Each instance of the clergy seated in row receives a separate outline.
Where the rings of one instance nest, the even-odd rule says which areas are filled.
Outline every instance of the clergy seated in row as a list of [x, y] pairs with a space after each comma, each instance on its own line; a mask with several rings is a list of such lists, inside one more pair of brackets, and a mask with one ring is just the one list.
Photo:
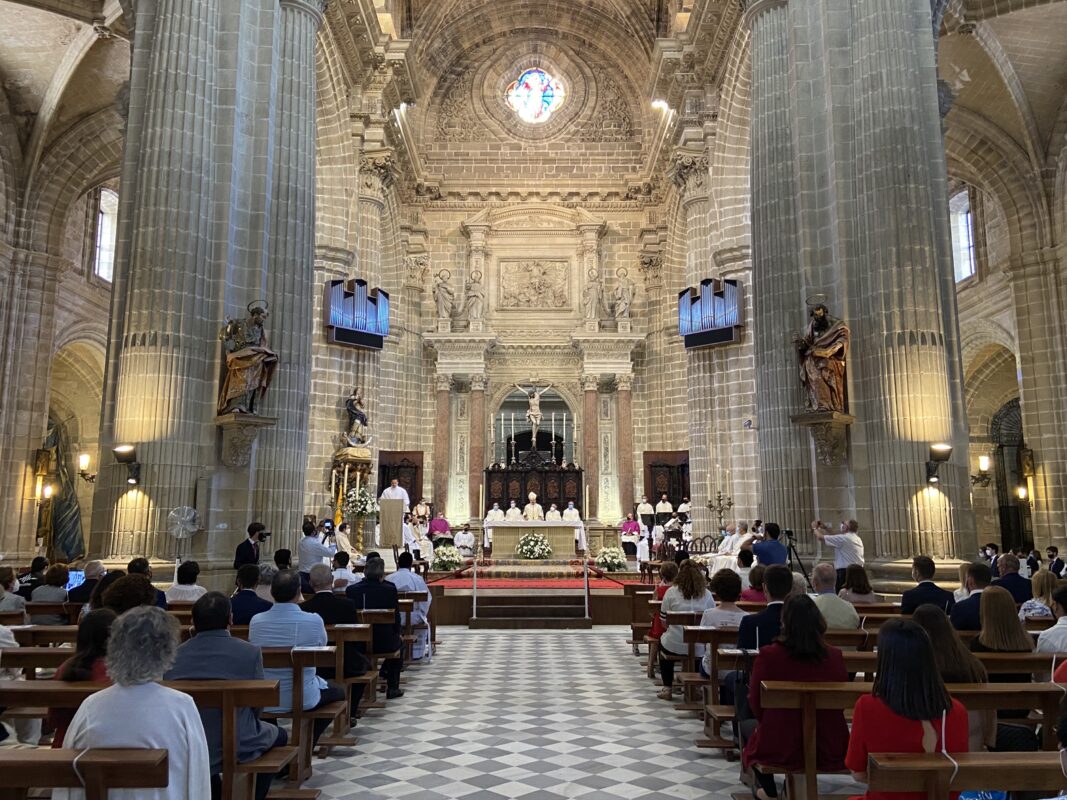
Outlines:
[[545, 515], [545, 522], [558, 522], [562, 520], [561, 512], [560, 512], [556, 503], [551, 503], [549, 511]]
[[736, 555], [742, 548], [745, 545], [752, 541], [753, 537], [749, 534], [747, 522], [739, 521], [734, 525], [728, 526], [726, 530], [727, 534], [723, 539], [718, 548], [718, 553]]
[[427, 625], [426, 628], [417, 630], [412, 655], [415, 660], [422, 659], [430, 654], [428, 615], [430, 607], [429, 590], [423, 578], [412, 571], [413, 559], [411, 553], [401, 553], [397, 562], [397, 570], [389, 576], [386, 580], [397, 587], [398, 592], [419, 592], [427, 594], [427, 600], [414, 603], [414, 607], [411, 613], [411, 621], [413, 625]]

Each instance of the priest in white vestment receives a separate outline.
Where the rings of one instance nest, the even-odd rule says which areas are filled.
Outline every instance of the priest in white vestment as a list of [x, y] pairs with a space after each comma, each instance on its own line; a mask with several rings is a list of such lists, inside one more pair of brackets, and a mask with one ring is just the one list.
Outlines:
[[[92, 748], [124, 748], [159, 749], [168, 751], [168, 786], [164, 788], [111, 789], [107, 796], [113, 800], [188, 800], [192, 798], [211, 798], [210, 761], [205, 731], [196, 705], [190, 695], [161, 686], [158, 682], [175, 661], [178, 644], [178, 625], [163, 610], [153, 606], [143, 606], [127, 612], [112, 624], [108, 649], [108, 669], [113, 685], [92, 694], [84, 700], [69, 725], [64, 740], [65, 748], [81, 751]], [[54, 800], [82, 800], [86, 793], [80, 789], [53, 789]]]
[[561, 521], [562, 518], [557, 506], [554, 502], [548, 511], [545, 515], [545, 522], [556, 522]]
[[647, 496], [642, 496], [636, 510], [638, 520], [642, 522], [647, 528], [651, 528], [654, 523], [654, 517], [655, 511], [653, 507], [648, 501]]
[[575, 539], [578, 545], [578, 549], [584, 551], [586, 548], [586, 542], [583, 523], [579, 512], [576, 508], [572, 500], [563, 512], [562, 517], [562, 521], [577, 523], [575, 530]]
[[499, 504], [494, 502], [492, 509], [489, 510], [483, 522], [483, 548], [490, 547], [492, 542], [492, 523], [503, 521], [505, 518], [504, 510], [500, 509]]
[[673, 505], [669, 502], [667, 494], [663, 494], [660, 500], [655, 507], [655, 511], [656, 523], [660, 525], [665, 525], [674, 510]]
[[523, 510], [523, 518], [528, 521], [543, 521], [545, 518], [543, 508], [537, 501], [537, 494], [531, 491], [528, 496], [528, 502]]
[[505, 520], [510, 521], [521, 521], [523, 518], [522, 511], [517, 506], [516, 501], [512, 500], [510, 503], [509, 507], [505, 514]]
[[410, 512], [410, 499], [406, 490], [402, 487], [400, 487], [397, 479], [393, 479], [390, 485], [381, 494], [380, 499], [389, 499], [393, 500], [398, 499], [403, 501], [403, 507], [405, 512]]

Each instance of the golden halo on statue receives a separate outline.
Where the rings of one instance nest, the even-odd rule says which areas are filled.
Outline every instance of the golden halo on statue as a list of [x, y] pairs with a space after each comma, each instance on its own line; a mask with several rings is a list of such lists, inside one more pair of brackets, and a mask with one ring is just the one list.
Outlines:
[[269, 312], [269, 303], [264, 299], [258, 299], [251, 302], [246, 306], [246, 310], [251, 314], [257, 309], [261, 310], [265, 313]]
[[451, 276], [450, 270], [443, 269], [438, 272], [438, 277], [444, 280], [448, 280]]
[[808, 307], [826, 303], [827, 297], [825, 294], [819, 293], [807, 297], [805, 302]]

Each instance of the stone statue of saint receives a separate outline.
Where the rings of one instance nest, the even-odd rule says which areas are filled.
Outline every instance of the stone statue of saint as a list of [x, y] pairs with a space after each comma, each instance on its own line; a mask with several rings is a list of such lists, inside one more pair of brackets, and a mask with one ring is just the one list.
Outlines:
[[515, 387], [528, 396], [529, 405], [526, 414], [526, 421], [531, 424], [533, 446], [536, 450], [536, 439], [537, 431], [543, 419], [543, 415], [540, 409], [540, 402], [542, 395], [553, 385], [550, 383], [538, 390], [536, 384], [527, 389], [514, 383]]
[[595, 270], [590, 270], [588, 274], [588, 281], [583, 291], [582, 302], [584, 310], [584, 316], [586, 320], [595, 320], [599, 319], [601, 306], [603, 295], [603, 291], [598, 272]]
[[807, 406], [810, 411], [846, 412], [846, 363], [850, 338], [849, 327], [839, 319], [831, 317], [826, 304], [818, 303], [812, 306], [809, 312], [809, 322], [803, 335], [795, 334], [792, 340], [799, 356], [801, 381], [807, 391]]
[[482, 272], [475, 270], [471, 274], [466, 286], [466, 299], [465, 301], [467, 318], [471, 321], [478, 321], [483, 318], [484, 310], [485, 293], [482, 281]]
[[438, 319], [450, 320], [453, 313], [455, 298], [455, 294], [449, 283], [451, 275], [448, 270], [441, 270], [435, 277], [433, 292]]
[[618, 277], [618, 282], [614, 291], [614, 315], [616, 319], [629, 319], [635, 292], [635, 287], [633, 282], [628, 279], [628, 271], [624, 268], [619, 268], [616, 273]]
[[255, 414], [257, 402], [265, 396], [278, 362], [278, 355], [269, 349], [264, 323], [268, 315], [268, 304], [264, 301], [256, 301], [248, 305], [249, 316], [243, 320], [227, 319], [218, 336], [224, 347], [227, 371], [219, 395], [217, 410], [219, 414], [236, 413]]
[[368, 419], [364, 402], [359, 389], [355, 387], [345, 402], [345, 408], [348, 415], [348, 427], [341, 437], [343, 445], [350, 447], [364, 446], [370, 442]]

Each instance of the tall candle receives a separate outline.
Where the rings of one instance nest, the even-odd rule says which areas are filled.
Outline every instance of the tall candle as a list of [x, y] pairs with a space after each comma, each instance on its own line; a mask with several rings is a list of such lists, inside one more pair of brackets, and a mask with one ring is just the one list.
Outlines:
[[511, 412], [511, 437], [513, 441], [515, 437], [515, 417], [514, 412]]
[[589, 496], [589, 487], [587, 483], [584, 487], [584, 502], [582, 510], [582, 518], [588, 518]]
[[360, 485], [360, 480], [361, 474], [358, 468], [355, 472], [355, 484], [354, 484], [356, 493], [358, 496]]
[[479, 496], [478, 516], [480, 517], [484, 510], [484, 504], [485, 486], [484, 479], [479, 488], [480, 489]]
[[348, 476], [349, 466], [350, 465], [346, 464], [344, 470], [342, 489], [342, 493], [347, 496], [347, 490]]
[[335, 496], [336, 490], [336, 470], [331, 466], [331, 482], [330, 493], [331, 499]]

